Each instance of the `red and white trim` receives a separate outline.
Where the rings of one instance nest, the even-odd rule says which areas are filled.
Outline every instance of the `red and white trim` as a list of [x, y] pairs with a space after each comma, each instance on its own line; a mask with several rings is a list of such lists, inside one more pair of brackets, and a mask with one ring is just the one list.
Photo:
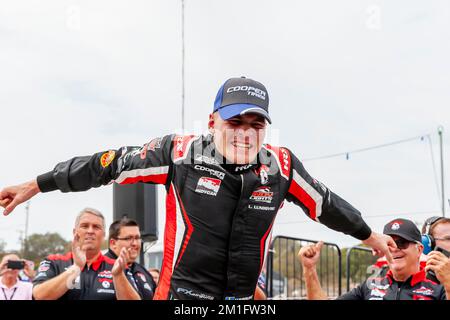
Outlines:
[[308, 208], [309, 212], [310, 218], [319, 222], [318, 218], [321, 216], [322, 210], [323, 198], [321, 194], [317, 191], [295, 170], [293, 170], [293, 176], [290, 187], [288, 192], [294, 196], [302, 203]]
[[142, 169], [136, 169], [128, 171], [123, 171], [118, 177], [115, 182], [119, 184], [127, 184], [139, 182], [152, 182], [158, 184], [165, 184], [166, 182], [169, 169], [169, 166], [162, 166], [160, 167], [154, 167]]
[[173, 184], [171, 184], [166, 200], [166, 224], [164, 236], [164, 252], [163, 263], [161, 269], [161, 274], [160, 279], [154, 298], [156, 300], [164, 300], [168, 298], [169, 294], [171, 279], [174, 270], [180, 261], [188, 244], [192, 233], [194, 229], [184, 209], [182, 202], [180, 202], [179, 196]]
[[260, 242], [260, 264], [259, 273], [261, 273], [261, 271], [264, 265], [265, 260], [267, 256], [267, 253], [269, 249], [272, 236], [272, 229], [275, 218], [274, 219], [264, 235], [261, 239]]
[[289, 180], [290, 170], [291, 164], [291, 160], [289, 151], [285, 148], [272, 146], [268, 144], [267, 144], [263, 146], [267, 150], [273, 155], [277, 162], [282, 177], [283, 177], [287, 180]]
[[185, 160], [189, 154], [189, 151], [193, 142], [199, 138], [201, 137], [192, 135], [184, 136], [176, 135], [173, 140], [174, 145], [173, 150], [173, 160], [174, 164], [176, 162]]

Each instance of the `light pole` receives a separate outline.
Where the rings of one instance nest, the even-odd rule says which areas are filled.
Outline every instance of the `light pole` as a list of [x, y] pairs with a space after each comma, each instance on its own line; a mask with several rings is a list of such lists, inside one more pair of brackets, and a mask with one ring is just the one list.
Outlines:
[[442, 211], [442, 216], [445, 217], [445, 197], [444, 178], [444, 174], [443, 147], [443, 126], [439, 126], [438, 129], [439, 138], [440, 142], [440, 146], [441, 174], [441, 193]]
[[181, 6], [182, 4], [181, 13], [181, 24], [182, 48], [181, 75], [181, 84], [182, 88], [181, 99], [181, 105], [182, 111], [181, 109], [182, 117], [182, 130], [184, 135], [185, 125], [185, 37], [184, 39], [185, 23], [184, 15], [185, 9], [185, 0], [181, 0]]
[[29, 216], [30, 201], [27, 201], [25, 208], [26, 212], [25, 230], [24, 234], [23, 245], [23, 258], [26, 258], [28, 253], [28, 247], [27, 240], [28, 234]]

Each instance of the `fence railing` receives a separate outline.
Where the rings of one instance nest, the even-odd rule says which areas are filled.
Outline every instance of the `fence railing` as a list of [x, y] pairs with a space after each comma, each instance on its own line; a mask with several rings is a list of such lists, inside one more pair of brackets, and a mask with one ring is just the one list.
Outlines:
[[371, 271], [369, 267], [373, 265], [376, 261], [376, 257], [372, 256], [372, 250], [365, 247], [355, 246], [348, 249], [346, 255], [346, 290], [349, 291], [356, 286], [362, 282], [366, 279], [371, 275]]
[[[276, 236], [271, 242], [267, 259], [266, 276], [266, 288], [269, 299], [306, 299], [306, 289], [303, 274], [302, 266], [298, 258], [298, 253], [301, 247], [319, 242], [315, 240], [289, 237], [285, 236]], [[370, 275], [370, 266], [374, 264], [376, 259], [368, 248], [357, 246], [342, 250], [337, 244], [325, 242], [322, 248], [321, 253], [317, 267], [317, 271], [322, 288], [329, 298], [335, 298], [343, 293], [342, 283], [346, 280], [345, 292], [351, 290], [353, 287], [362, 282]], [[346, 256], [346, 260], [342, 262], [342, 254], [343, 250]], [[345, 268], [345, 275], [342, 273]]]
[[[277, 236], [272, 241], [269, 252], [267, 268], [267, 286], [268, 297], [275, 299], [304, 299], [306, 296], [306, 291], [301, 263], [299, 261], [297, 256], [301, 247], [318, 242], [314, 240], [296, 238], [281, 236]], [[318, 264], [317, 269], [322, 287], [329, 297], [336, 297], [342, 293], [342, 281], [341, 277], [342, 273], [342, 257], [340, 248], [336, 244], [330, 243], [324, 243]]]

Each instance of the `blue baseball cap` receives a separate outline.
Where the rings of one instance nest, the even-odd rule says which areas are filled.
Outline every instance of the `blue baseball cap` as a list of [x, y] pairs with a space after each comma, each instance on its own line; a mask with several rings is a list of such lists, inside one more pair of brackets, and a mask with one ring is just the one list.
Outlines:
[[270, 124], [271, 120], [268, 113], [269, 97], [265, 86], [259, 82], [245, 77], [238, 78], [229, 78], [220, 88], [215, 99], [213, 112], [218, 111], [222, 119], [227, 120], [233, 117], [246, 114], [253, 113], [259, 114], [265, 117]]

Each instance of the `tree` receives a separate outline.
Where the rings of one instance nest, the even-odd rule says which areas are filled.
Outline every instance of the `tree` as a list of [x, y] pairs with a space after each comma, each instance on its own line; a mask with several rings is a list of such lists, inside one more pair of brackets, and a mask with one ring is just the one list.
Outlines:
[[66, 253], [70, 245], [70, 242], [66, 241], [62, 236], [57, 233], [47, 233], [43, 234], [33, 234], [29, 236], [26, 240], [26, 244], [27, 252], [23, 252], [23, 257], [29, 260], [33, 261], [37, 264], [46, 257], [51, 254], [61, 254]]
[[0, 259], [4, 256], [6, 252], [5, 253], [6, 243], [3, 239], [0, 239]]

